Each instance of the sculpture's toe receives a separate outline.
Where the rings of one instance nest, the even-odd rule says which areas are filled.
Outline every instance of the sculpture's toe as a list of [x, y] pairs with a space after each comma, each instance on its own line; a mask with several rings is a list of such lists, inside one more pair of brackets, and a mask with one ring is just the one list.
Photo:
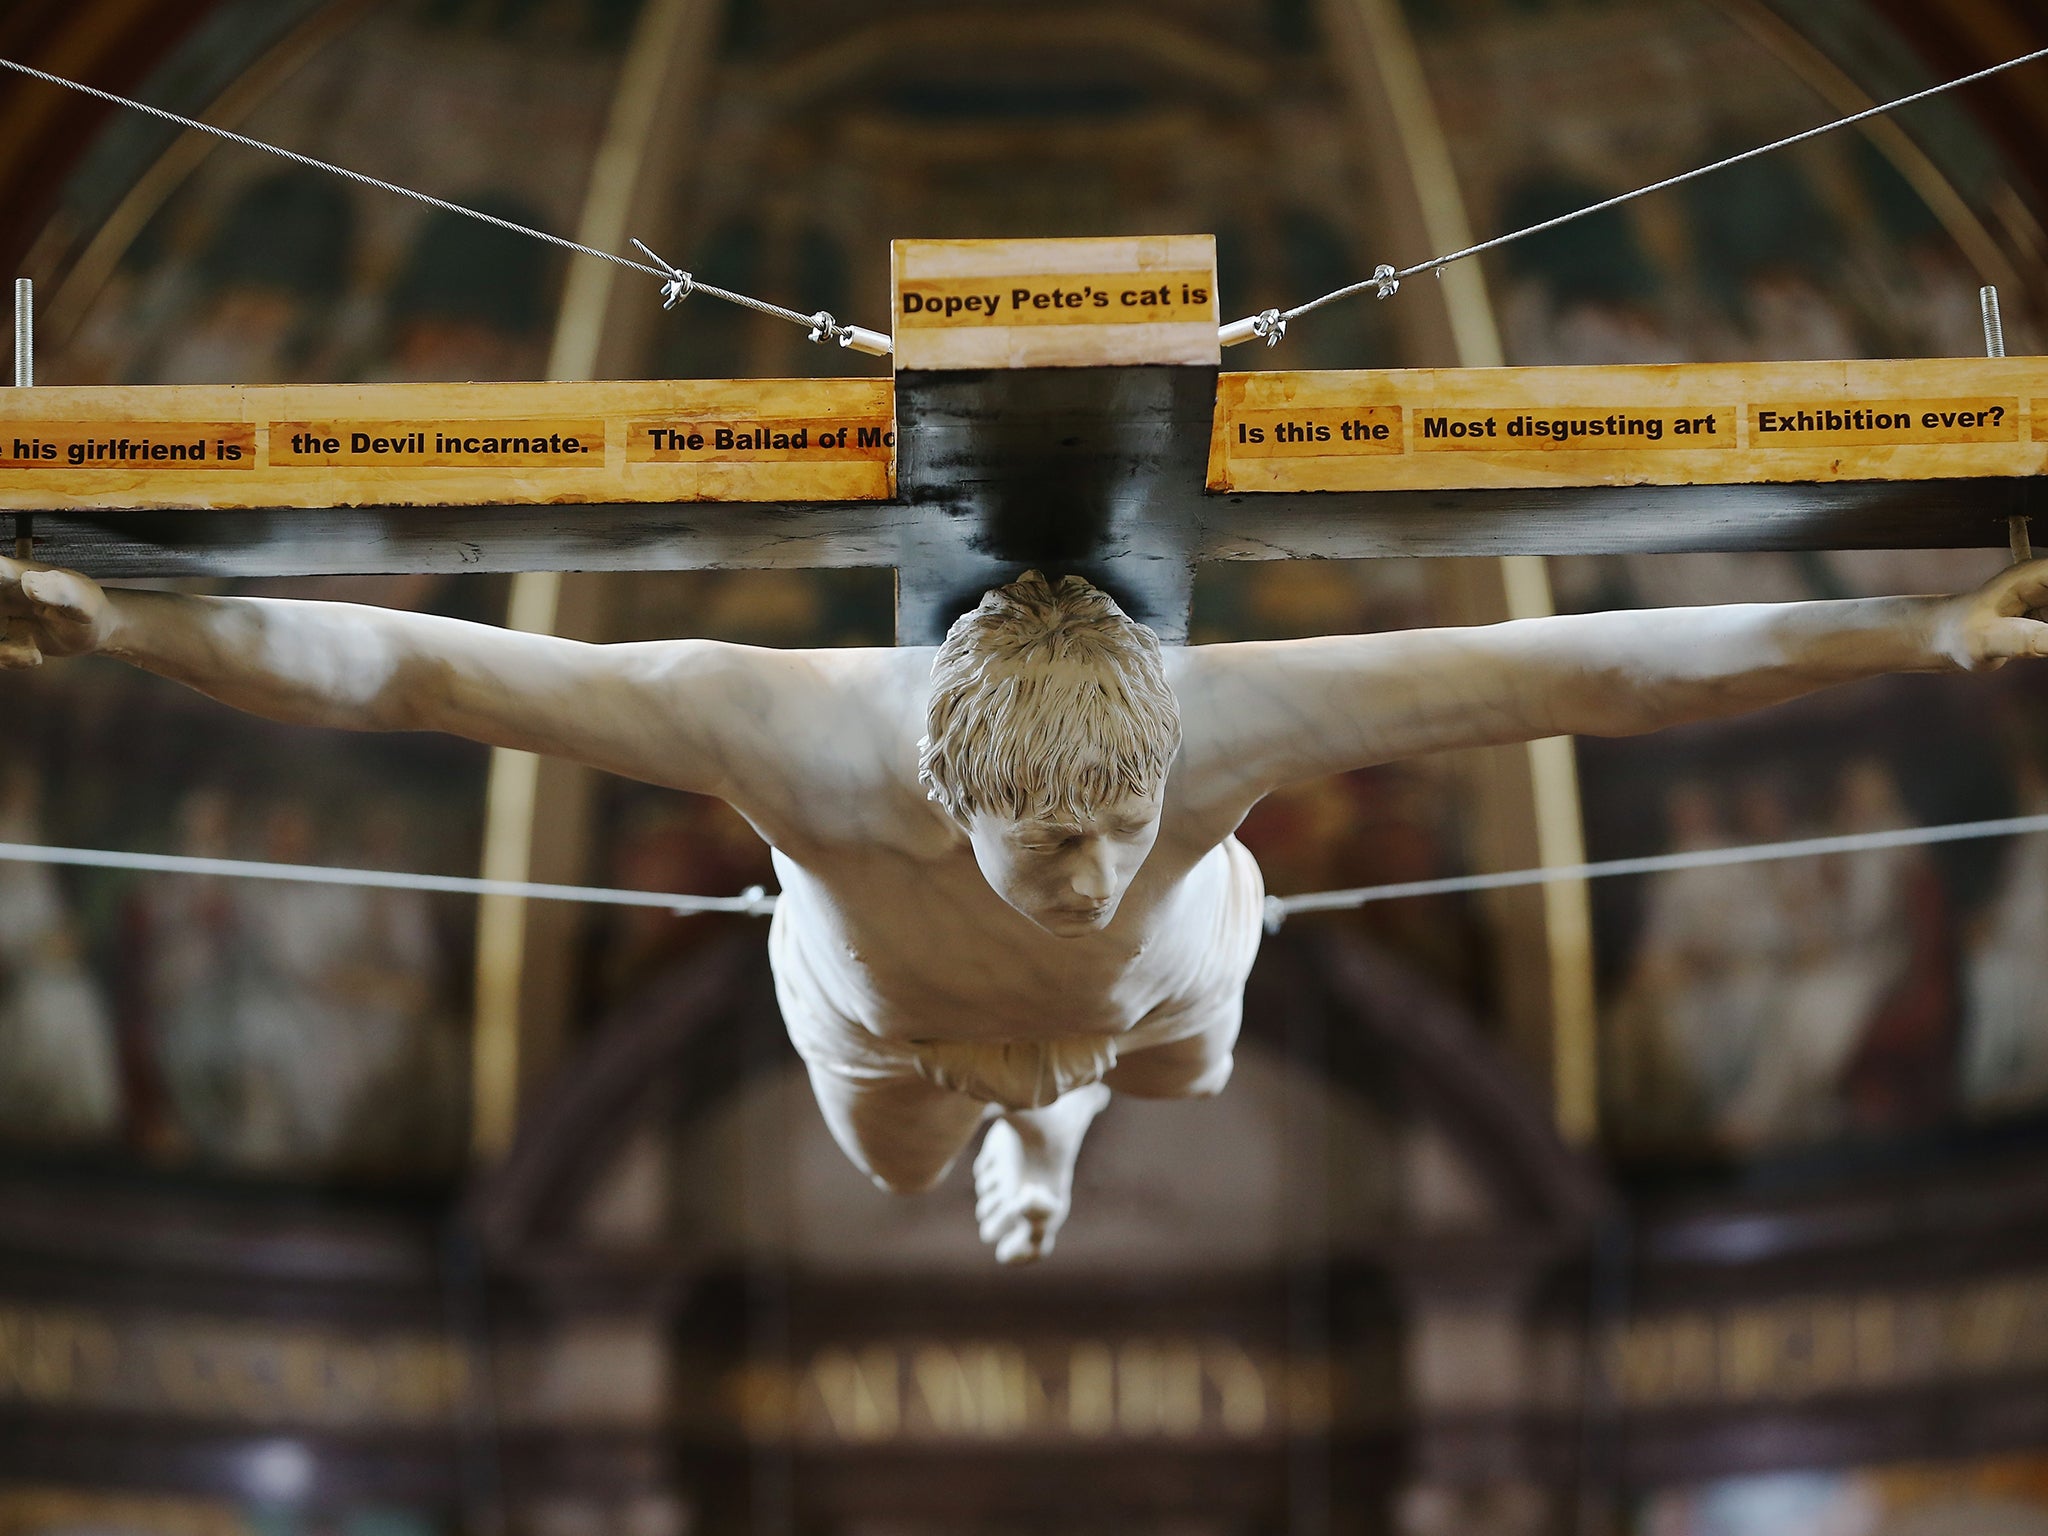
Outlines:
[[1048, 1185], [1026, 1176], [1023, 1143], [1015, 1128], [1000, 1120], [989, 1128], [974, 1164], [977, 1201], [975, 1213], [980, 1239], [993, 1248], [998, 1262], [1011, 1265], [1033, 1262], [1049, 1253], [1064, 1213], [1064, 1204]]
[[1052, 1230], [1043, 1218], [1026, 1215], [1019, 1218], [995, 1245], [995, 1257], [999, 1263], [1013, 1266], [1034, 1262], [1051, 1253], [1054, 1239]]

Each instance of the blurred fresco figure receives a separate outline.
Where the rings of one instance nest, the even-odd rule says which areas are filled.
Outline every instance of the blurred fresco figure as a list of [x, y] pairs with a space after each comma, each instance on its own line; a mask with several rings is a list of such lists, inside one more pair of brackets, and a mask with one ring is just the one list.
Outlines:
[[[1872, 1004], [1872, 994], [1891, 977], [1872, 977], [1852, 939], [1859, 925], [1846, 907], [1843, 875], [1860, 853], [1838, 858], [1793, 858], [1759, 866], [1769, 890], [1769, 926], [1775, 929], [1772, 998], [1741, 1084], [1722, 1108], [1718, 1131], [1723, 1142], [1744, 1149], [1762, 1149], [1828, 1135], [1841, 1121], [1835, 1087]], [[1801, 825], [1794, 818], [1788, 786], [1761, 775], [1744, 784], [1737, 798], [1737, 821], [1744, 844], [1774, 844], [1848, 828]], [[1860, 881], [1868, 904], [1877, 887], [1873, 878]]]
[[[1275, 892], [1327, 891], [1355, 886], [1430, 880], [1457, 873], [1455, 782], [1419, 771], [1411, 764], [1393, 764], [1289, 785], [1266, 798], [1247, 818], [1237, 834], [1257, 858]], [[1429, 896], [1374, 903], [1336, 920], [1385, 942], [1422, 966], [1435, 980], [1475, 1001], [1487, 970], [1473, 908], [1459, 896]]]
[[[338, 1140], [342, 1106], [359, 1086], [351, 1066], [360, 1048], [359, 1024], [333, 997], [335, 979], [348, 960], [363, 895], [349, 889], [291, 882], [247, 882], [235, 887], [237, 949], [232, 1017], [244, 1084], [235, 1161], [253, 1169], [300, 1169], [317, 1165]], [[260, 857], [273, 863], [316, 863], [317, 838], [311, 816], [303, 805], [278, 801], [265, 814]]]
[[[1792, 1146], [1852, 1128], [1893, 1132], [1925, 1125], [1947, 1108], [1953, 1008], [1947, 906], [1937, 874], [1922, 850], [1906, 848], [1683, 869], [1652, 877], [1642, 938], [1609, 1027], [1616, 1059], [1616, 1095], [1630, 1121], [1670, 1139], [1700, 1138], [1723, 1149], [1751, 1153]], [[1787, 842], [1811, 835], [1883, 831], [1909, 825], [1891, 771], [1876, 759], [1859, 759], [1842, 769], [1825, 827], [1801, 824], [1788, 786], [1773, 775], [1756, 775], [1736, 788], [1729, 825], [1713, 792], [1699, 783], [1676, 783], [1666, 794], [1665, 815], [1673, 851]]]
[[[443, 1007], [446, 978], [429, 896], [416, 890], [378, 888], [355, 891], [359, 924], [346, 967], [333, 979], [354, 1020], [349, 1060], [342, 1074], [351, 1084], [328, 1158], [347, 1169], [382, 1173], [451, 1167], [464, 1142], [463, 1094], [465, 1066], [458, 1024]], [[340, 864], [401, 872], [414, 866], [413, 838], [403, 809], [381, 802], [363, 816], [360, 848], [341, 850]]]
[[[1614, 208], [1511, 246], [1506, 258], [1511, 276], [1501, 303], [1502, 331], [1510, 363], [1522, 366], [1667, 363], [1687, 360], [1687, 349], [1669, 330], [1654, 304], [1661, 280], [1625, 211]], [[1523, 228], [1601, 201], [1612, 192], [1557, 172], [1539, 171], [1527, 175], [1504, 194], [1503, 228]]]
[[[2048, 1096], [2048, 832], [2013, 838], [1999, 889], [1970, 937], [1965, 968], [1965, 1020], [1961, 1058], [1961, 1093], [1968, 1108], [1980, 1113], [1998, 1113], [2038, 1104]], [[2024, 812], [2033, 815], [2048, 809], [2048, 777], [2031, 757], [2014, 754]]]
[[[230, 881], [219, 876], [145, 876], [134, 900], [133, 928], [139, 949], [138, 1033], [153, 1056], [169, 1109], [160, 1150], [194, 1152], [209, 1161], [233, 1162], [236, 1156], [245, 1087], [233, 1022], [234, 970], [239, 947], [239, 911]], [[190, 791], [179, 806], [179, 853], [192, 857], [219, 858], [232, 856], [233, 808], [224, 793], [209, 786]], [[144, 1130], [146, 1145], [161, 1139]]]
[[[1846, 247], [1841, 228], [1809, 174], [1809, 160], [1777, 155], [1743, 164], [1688, 184], [1681, 193], [1692, 232], [1696, 282], [1710, 309], [1701, 330], [1720, 333], [1710, 342], [1711, 355], [1728, 360], [1832, 359], [1865, 355], [1850, 313], [1833, 298]], [[1725, 133], [1702, 149], [1700, 164], [1745, 147], [1739, 134]]]
[[[0, 1138], [48, 1146], [88, 1144], [107, 1140], [116, 1132], [123, 1103], [111, 1011], [82, 961], [78, 931], [53, 868], [42, 865], [0, 861]], [[40, 843], [41, 785], [33, 769], [16, 763], [0, 784], [0, 841]]]
[[[1727, 864], [1680, 869], [1650, 877], [1645, 901], [1647, 916], [1632, 971], [1620, 991], [1609, 1030], [1617, 1056], [1616, 1089], [1632, 1120], [1665, 1136], [1711, 1135], [1752, 1077], [1761, 1034], [1769, 1027], [1773, 995], [1782, 975], [1788, 942], [1787, 917], [1771, 865]], [[1716, 794], [1702, 782], [1682, 781], [1667, 789], [1664, 808], [1670, 851], [1683, 853], [1728, 846], [1735, 842]]]
[[[525, 379], [543, 376], [559, 262], [539, 243], [448, 212], [435, 211], [426, 217], [387, 298], [388, 333], [384, 356], [372, 365], [372, 376], [395, 380], [442, 381]], [[459, 200], [490, 215], [530, 227], [545, 225], [544, 215], [513, 195], [489, 191]]]
[[1765, 271], [1755, 274], [1745, 287], [1742, 304], [1747, 323], [1748, 342], [1742, 349], [1746, 356], [1758, 361], [1855, 358], [1867, 352], [1850, 318], [1821, 285], [1803, 272]]
[[[440, 963], [432, 912], [421, 893], [274, 881], [177, 876], [151, 878], [141, 891], [134, 921], [143, 980], [138, 1010], [167, 1102], [170, 1125], [156, 1150], [191, 1154], [216, 1166], [262, 1172], [384, 1172], [445, 1167], [460, 1141], [460, 1050], [451, 1021], [442, 1016]], [[322, 863], [312, 812], [298, 802], [280, 801], [264, 812], [257, 857], [282, 864]], [[181, 852], [200, 857], [233, 856], [234, 807], [217, 789], [199, 789], [181, 807]], [[361, 846], [343, 851], [342, 864], [402, 870], [409, 843], [402, 812], [382, 805], [361, 819]]]
[[[1922, 194], [1869, 139], [1859, 139], [1847, 148], [1856, 188], [1883, 240], [1862, 242], [1850, 256], [1860, 269], [1857, 275], [1873, 291], [1889, 332], [1887, 354], [1897, 356], [1958, 357], [1982, 356], [1985, 349], [1979, 294], [1984, 278]], [[2039, 351], [2038, 337], [2016, 295], [2009, 294], [2004, 318], [2010, 355], [2029, 355]]]
[[1805, 272], [1770, 270], [1753, 275], [1742, 293], [1747, 341], [1736, 345], [1746, 358], [1760, 362], [1863, 356], [1868, 349], [1857, 335], [1852, 318], [1823, 286]]
[[[1936, 1124], [1953, 1109], [1959, 1008], [1955, 927], [1948, 890], [1927, 848], [1872, 849], [1835, 860], [1836, 945], [1856, 974], [1866, 1013], [1839, 1084], [1850, 1126], [1862, 1133], [1893, 1134], [1923, 1130]], [[1890, 767], [1874, 758], [1852, 763], [1842, 774], [1840, 828], [1843, 833], [1880, 832], [1914, 825]]]
[[[1920, 906], [1930, 898], [1931, 872], [1921, 850], [1903, 847], [1787, 861], [1774, 866], [1778, 918], [1788, 942], [1771, 1012], [1743, 1086], [1727, 1107], [1722, 1134], [1737, 1148], [1759, 1149], [1814, 1139], [1843, 1128], [1848, 1118], [1847, 1092], [1852, 1065], [1888, 1077], [1893, 1063], [1873, 1060], [1883, 1049], [1865, 1038], [1914, 965]], [[1867, 759], [1848, 764], [1840, 776], [1831, 835], [1891, 830], [1908, 824], [1891, 774], [1881, 763]], [[1743, 841], [1773, 842], [1803, 835], [1783, 812], [1783, 798], [1757, 781], [1744, 791]], [[1917, 1013], [1896, 1023], [1896, 1050], [1911, 1056], [1924, 1022]]]
[[356, 223], [348, 192], [330, 179], [307, 173], [285, 172], [264, 177], [243, 189], [227, 207], [198, 262], [196, 277], [202, 295], [196, 309], [173, 328], [142, 370], [148, 382], [237, 384], [315, 381], [335, 376], [340, 331], [345, 329]]
[[[740, 817], [723, 804], [705, 797], [643, 792], [624, 800], [607, 856], [605, 879], [618, 888], [644, 891], [731, 894], [754, 885], [773, 888], [777, 879], [759, 840]], [[604, 914], [595, 947], [594, 979], [599, 997], [608, 1004], [621, 1001], [668, 966], [738, 924], [751, 924], [753, 920], [702, 915], [683, 917], [654, 908], [616, 908]]]
[[[1946, 237], [1917, 240], [1906, 248], [1903, 261], [1890, 267], [1894, 280], [1890, 301], [1895, 318], [1909, 333], [1919, 355], [1939, 357], [1983, 356], [1986, 345], [1980, 301], [1981, 279]], [[2022, 356], [2031, 351], [2031, 330], [2022, 314], [2015, 312], [2006, 317], [2008, 353]]]
[[[446, 1071], [420, 1076], [415, 1048], [435, 994], [432, 924], [424, 903], [416, 894], [296, 882], [246, 882], [237, 886], [232, 1029], [242, 1087], [233, 1161], [251, 1169], [333, 1171], [400, 1154]], [[286, 864], [322, 864], [314, 820], [304, 805], [284, 800], [271, 806], [264, 820], [263, 859]], [[404, 837], [381, 817], [372, 818], [371, 843], [388, 857]]]

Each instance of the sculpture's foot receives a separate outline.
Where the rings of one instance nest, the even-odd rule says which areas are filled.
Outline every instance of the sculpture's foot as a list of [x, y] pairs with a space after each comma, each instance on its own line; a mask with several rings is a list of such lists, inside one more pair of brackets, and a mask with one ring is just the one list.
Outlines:
[[988, 1129], [974, 1165], [977, 1202], [976, 1213], [981, 1239], [993, 1247], [998, 1261], [1005, 1264], [1029, 1263], [1049, 1254], [1070, 1207], [1073, 1172], [1082, 1142], [1092, 1121], [1110, 1101], [1110, 1090], [1099, 1083], [1071, 1091], [1045, 1109], [1003, 1113]]

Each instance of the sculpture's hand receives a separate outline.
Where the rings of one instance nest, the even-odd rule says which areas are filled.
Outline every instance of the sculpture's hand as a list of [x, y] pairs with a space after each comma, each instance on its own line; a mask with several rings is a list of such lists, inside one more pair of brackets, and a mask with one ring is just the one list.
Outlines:
[[0, 669], [19, 669], [37, 666], [47, 657], [67, 657], [94, 652], [105, 643], [112, 626], [112, 608], [103, 589], [93, 580], [71, 571], [0, 557], [0, 619], [4, 619], [4, 631], [0, 631]]
[[1946, 599], [1937, 610], [1933, 638], [1935, 650], [1966, 671], [1991, 670], [2016, 657], [2048, 657], [2048, 624], [2033, 615], [2048, 608], [2048, 558], [2010, 567], [1973, 592]]

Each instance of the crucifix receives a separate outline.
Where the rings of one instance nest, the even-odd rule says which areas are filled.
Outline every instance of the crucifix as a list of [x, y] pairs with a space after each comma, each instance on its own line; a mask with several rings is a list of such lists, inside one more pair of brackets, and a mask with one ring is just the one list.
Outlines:
[[[1259, 871], [1232, 833], [1259, 798], [1287, 783], [1430, 751], [1579, 734], [1626, 734], [1757, 707], [1878, 672], [1975, 669], [2048, 652], [2048, 570], [2023, 563], [1971, 595], [1564, 616], [1465, 629], [1186, 647], [1193, 568], [1201, 559], [1995, 544], [2048, 461], [2048, 366], [2031, 359], [1687, 367], [1221, 374], [1212, 241], [1178, 238], [895, 243], [894, 380], [16, 390], [0, 414], [0, 509], [37, 514], [38, 562], [0, 561], [1, 665], [102, 651], [269, 717], [360, 729], [439, 729], [727, 799], [772, 846], [783, 889], [769, 941], [780, 1005], [829, 1127], [854, 1164], [890, 1190], [928, 1189], [973, 1142], [980, 1233], [1006, 1263], [1043, 1257], [1066, 1218], [1077, 1149], [1111, 1094], [1199, 1097], [1223, 1089], [1264, 907]], [[786, 653], [696, 641], [605, 647], [360, 607], [103, 591], [93, 576], [888, 564], [899, 572], [897, 647]]]
[[966, 246], [1006, 273], [933, 282], [1030, 283], [1025, 301], [1060, 294], [1059, 260], [1132, 269], [1149, 243], [1213, 285], [1213, 254], [1206, 236], [1182, 241], [900, 242], [895, 378], [555, 384], [41, 388], [12, 396], [0, 449], [0, 510], [36, 515], [41, 557], [104, 576], [888, 566], [900, 571], [898, 641], [928, 644], [993, 579], [1043, 565], [1089, 575], [1168, 641], [1184, 638], [1192, 567], [1203, 560], [1976, 546], [1997, 542], [2010, 517], [2030, 515], [2048, 431], [2043, 364], [2034, 359], [1222, 374], [1212, 285], [1202, 321], [1155, 321], [1132, 309], [1034, 310], [1020, 327], [1001, 314], [900, 308], [923, 253]]

